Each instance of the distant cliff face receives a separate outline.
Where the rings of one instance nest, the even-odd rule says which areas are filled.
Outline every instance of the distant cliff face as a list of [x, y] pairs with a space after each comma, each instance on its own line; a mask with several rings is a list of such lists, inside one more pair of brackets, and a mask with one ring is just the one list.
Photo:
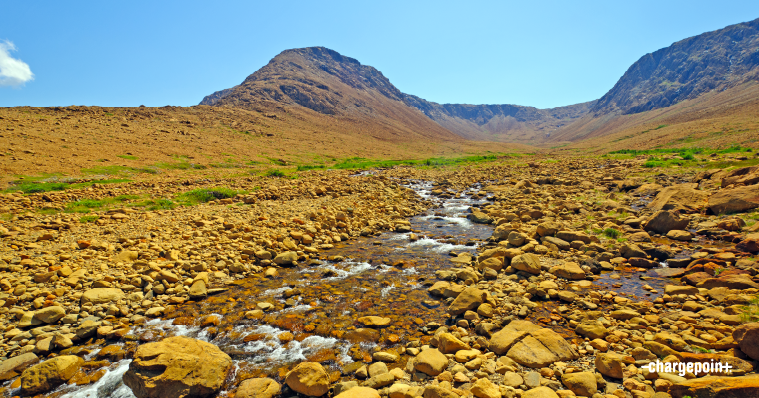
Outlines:
[[632, 65], [611, 90], [592, 107], [591, 112], [597, 116], [613, 113], [620, 114], [631, 114], [670, 106], [687, 99], [692, 99], [711, 90], [723, 90], [751, 80], [759, 80], [759, 18], [752, 21], [729, 26], [723, 29], [706, 33], [679, 41], [670, 46], [645, 55]]
[[484, 139], [513, 142], [530, 143], [537, 143], [548, 139], [554, 131], [568, 124], [587, 113], [596, 101], [592, 101], [563, 107], [543, 109], [514, 105], [479, 105], [457, 104], [440, 104], [428, 101], [412, 95], [405, 95], [404, 102], [422, 111], [426, 115], [448, 129], [464, 137], [471, 139]]

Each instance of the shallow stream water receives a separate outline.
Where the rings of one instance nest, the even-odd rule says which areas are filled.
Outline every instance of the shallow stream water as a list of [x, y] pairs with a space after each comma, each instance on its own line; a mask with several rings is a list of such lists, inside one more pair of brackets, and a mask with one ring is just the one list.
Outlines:
[[[181, 306], [166, 319], [154, 319], [134, 330], [131, 339], [144, 342], [176, 335], [183, 335], [214, 343], [234, 359], [233, 371], [226, 381], [230, 387], [248, 377], [269, 376], [281, 381], [291, 366], [302, 361], [318, 361], [326, 366], [335, 381], [344, 373], [370, 361], [376, 350], [403, 352], [405, 341], [419, 339], [425, 342], [430, 337], [421, 330], [429, 322], [446, 323], [445, 305], [439, 300], [432, 300], [426, 289], [436, 281], [435, 271], [457, 266], [450, 261], [451, 253], [475, 252], [477, 247], [492, 234], [493, 226], [472, 223], [465, 217], [469, 208], [487, 203], [485, 199], [475, 200], [469, 196], [480, 189], [475, 187], [457, 197], [442, 200], [431, 196], [432, 184], [417, 182], [408, 186], [424, 198], [435, 201], [437, 207], [408, 220], [419, 240], [412, 241], [409, 233], [390, 232], [341, 244], [323, 254], [318, 263], [280, 269], [278, 276], [271, 278], [255, 277], [237, 281], [227, 291], [198, 302]], [[129, 359], [111, 365], [106, 375], [96, 383], [82, 387], [62, 386], [52, 395], [69, 398], [102, 397], [126, 398], [135, 396], [120, 380], [130, 364]], [[632, 297], [644, 297], [648, 293], [640, 287], [646, 283], [660, 289], [667, 280], [660, 278], [643, 281], [633, 272], [622, 272], [620, 279], [611, 279], [608, 273], [591, 287], [617, 290]], [[538, 307], [528, 318], [553, 329], [569, 338], [575, 333], [556, 323], [554, 303]], [[393, 322], [386, 328], [366, 328], [356, 320], [364, 316], [389, 317]], [[244, 315], [260, 303], [268, 303], [274, 307], [259, 319], [246, 319]], [[404, 366], [401, 361], [389, 367]], [[211, 315], [215, 320], [204, 325]]]

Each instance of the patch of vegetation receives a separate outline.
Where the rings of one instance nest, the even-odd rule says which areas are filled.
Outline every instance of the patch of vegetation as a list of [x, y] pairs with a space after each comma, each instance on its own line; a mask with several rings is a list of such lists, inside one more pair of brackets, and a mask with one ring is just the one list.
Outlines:
[[96, 200], [97, 199], [85, 199], [73, 202], [67, 204], [64, 211], [71, 213], [88, 213], [93, 209], [99, 209], [117, 204], [122, 204], [139, 198], [138, 196], [130, 195], [120, 195], [115, 197]]
[[286, 177], [286, 175], [283, 171], [275, 169], [271, 170], [268, 170], [265, 174], [266, 176], [271, 177], [275, 177], [279, 178]]
[[159, 200], [151, 201], [152, 203], [147, 206], [148, 211], [149, 210], [170, 210], [176, 207], [176, 204], [172, 201], [168, 199], [157, 199]]
[[755, 322], [759, 321], [759, 297], [755, 297], [755, 298], [749, 301], [749, 305], [742, 307], [743, 312], [740, 316], [742, 322], [746, 323], [751, 322]]
[[79, 220], [80, 223], [88, 223], [93, 222], [99, 219], [101, 217], [94, 215], [89, 215], [87, 216], [82, 216]]
[[613, 228], [607, 228], [602, 231], [603, 235], [607, 237], [612, 239], [616, 239], [620, 237], [622, 233], [618, 230]]
[[116, 156], [123, 159], [132, 160], [138, 160], [138, 157], [131, 155], [118, 155]]
[[16, 192], [20, 191], [26, 194], [41, 193], [53, 191], [62, 191], [68, 189], [79, 189], [89, 187], [95, 184], [107, 184], [129, 182], [132, 180], [126, 179], [105, 179], [86, 182], [75, 182], [76, 180], [61, 179], [60, 177], [52, 177], [46, 176], [44, 177], [26, 177], [22, 180], [18, 180], [11, 182], [9, 187], [4, 190], [4, 192]]
[[324, 169], [327, 167], [324, 165], [298, 165], [296, 171], [304, 171], [316, 169]]
[[169, 170], [181, 170], [204, 169], [208, 168], [204, 165], [186, 162], [173, 163], [165, 162], [159, 162], [155, 164], [155, 167], [162, 169]]
[[176, 196], [176, 199], [179, 204], [186, 205], [193, 205], [201, 203], [205, 203], [213, 200], [231, 198], [239, 194], [247, 193], [244, 191], [238, 191], [223, 187], [214, 187], [216, 188], [198, 189], [183, 193]]

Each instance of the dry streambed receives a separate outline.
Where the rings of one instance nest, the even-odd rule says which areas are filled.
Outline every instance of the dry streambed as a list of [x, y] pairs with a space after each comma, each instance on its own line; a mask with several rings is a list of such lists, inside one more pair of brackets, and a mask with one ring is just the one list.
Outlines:
[[[759, 245], [740, 217], [705, 216], [704, 209], [749, 211], [751, 202], [740, 192], [756, 189], [751, 179], [731, 180], [734, 176], [717, 172], [657, 179], [656, 184], [636, 177], [636, 163], [569, 160], [561, 164], [501, 165], [452, 171], [401, 168], [356, 177], [322, 174], [298, 183], [304, 194], [286, 201], [271, 198], [272, 193], [286, 196], [288, 186], [269, 187], [255, 196], [181, 210], [145, 214], [128, 212], [100, 226], [58, 228], [58, 236], [33, 242], [52, 226], [67, 223], [21, 214], [5, 232], [4, 323], [3, 349], [8, 359], [1, 364], [8, 394], [72, 396], [270, 396], [281, 394], [412, 397], [516, 397], [593, 396], [637, 397], [698, 395], [707, 387], [732, 394], [752, 393], [759, 383], [753, 370], [758, 327], [745, 321], [745, 307], [758, 294], [753, 256]], [[729, 362], [733, 375], [651, 373], [641, 367], [658, 358], [665, 362]]]

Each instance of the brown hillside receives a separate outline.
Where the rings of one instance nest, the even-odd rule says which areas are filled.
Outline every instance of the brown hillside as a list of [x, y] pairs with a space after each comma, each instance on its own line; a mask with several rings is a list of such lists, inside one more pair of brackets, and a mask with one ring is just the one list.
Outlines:
[[349, 122], [300, 107], [287, 108], [262, 102], [257, 110], [206, 106], [147, 108], [66, 107], [62, 108], [0, 108], [0, 174], [5, 182], [17, 175], [39, 175], [57, 173], [68, 176], [126, 174], [131, 178], [149, 178], [178, 172], [200, 174], [226, 174], [257, 173], [273, 168], [293, 169], [298, 165], [330, 165], [355, 156], [373, 159], [421, 159], [437, 156], [456, 156], [475, 153], [513, 152], [527, 147], [517, 145], [484, 143], [460, 140], [429, 140], [417, 137], [414, 141], [400, 135], [400, 130], [378, 130], [378, 124], [368, 121]]
[[392, 142], [405, 142], [419, 140], [456, 142], [462, 139], [428, 118], [421, 112], [402, 103], [403, 95], [381, 72], [370, 66], [361, 65], [357, 60], [343, 56], [334, 51], [321, 47], [313, 47], [284, 51], [271, 60], [268, 64], [245, 79], [243, 83], [224, 92], [213, 93], [200, 103], [219, 107], [258, 110], [263, 106], [281, 106], [289, 111], [308, 110], [313, 112], [300, 112], [314, 119], [321, 119], [320, 115], [332, 115], [334, 123], [329, 123], [342, 131]]
[[623, 149], [647, 149], [657, 147], [721, 147], [737, 144], [756, 148], [759, 137], [759, 83], [750, 82], [719, 92], [713, 92], [702, 95], [695, 99], [683, 101], [673, 106], [629, 115], [614, 115], [610, 114], [599, 117], [588, 115], [560, 130], [553, 138], [553, 145], [564, 145], [575, 142], [561, 150], [578, 149], [600, 151], [607, 151]]

